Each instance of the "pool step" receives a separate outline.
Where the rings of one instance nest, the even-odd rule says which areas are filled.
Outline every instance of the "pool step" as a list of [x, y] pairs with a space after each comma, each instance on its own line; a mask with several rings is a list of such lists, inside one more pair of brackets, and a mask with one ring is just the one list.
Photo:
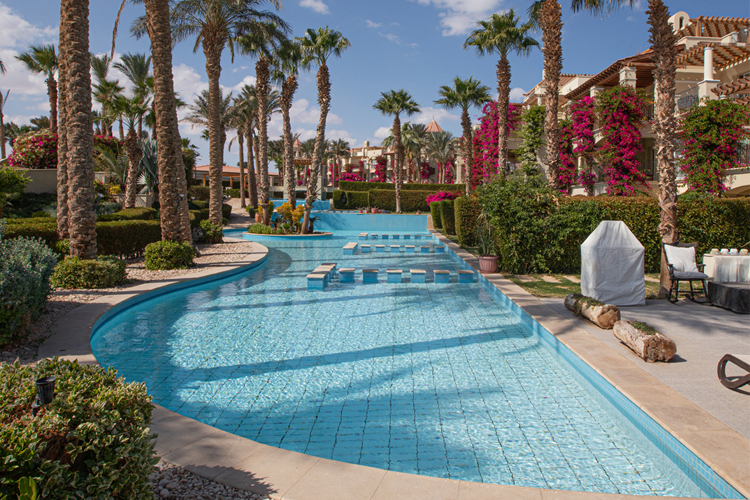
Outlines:
[[346, 255], [355, 255], [358, 244], [357, 242], [350, 242], [343, 247], [343, 254]]

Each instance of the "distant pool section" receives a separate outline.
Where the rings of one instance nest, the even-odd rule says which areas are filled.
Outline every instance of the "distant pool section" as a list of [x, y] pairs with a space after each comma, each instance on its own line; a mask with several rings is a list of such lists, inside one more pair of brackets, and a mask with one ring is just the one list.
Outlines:
[[[330, 200], [317, 200], [313, 202], [313, 211], [330, 210]], [[274, 209], [278, 208], [278, 207], [287, 202], [287, 199], [272, 199], [268, 201], [272, 201], [274, 205]], [[297, 200], [297, 204], [303, 204], [305, 200]]]
[[427, 232], [427, 215], [377, 214], [361, 214], [354, 212], [322, 212], [314, 214], [319, 219], [314, 226], [316, 230], [325, 231], [352, 231], [388, 233]]

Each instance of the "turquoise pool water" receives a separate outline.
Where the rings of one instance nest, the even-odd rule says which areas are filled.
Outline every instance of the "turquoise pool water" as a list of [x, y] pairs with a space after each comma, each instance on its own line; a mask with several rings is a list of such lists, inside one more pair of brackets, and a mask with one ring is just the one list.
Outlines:
[[[455, 272], [461, 265], [451, 254], [370, 253], [343, 257], [342, 246], [357, 239], [357, 232], [342, 232], [330, 240], [262, 242], [270, 249], [267, 262], [260, 267], [234, 277], [159, 296], [125, 310], [100, 325], [91, 341], [99, 363], [116, 367], [128, 380], [145, 382], [156, 403], [215, 427], [267, 444], [316, 456], [402, 472], [474, 481], [557, 489], [649, 495], [709, 496], [652, 444], [618, 416], [580, 378], [571, 373], [518, 316], [495, 300], [480, 284], [458, 285]], [[355, 284], [334, 283], [324, 292], [307, 291], [305, 275], [324, 261], [358, 269]], [[428, 269], [428, 284], [408, 284], [386, 284], [384, 270]], [[432, 284], [430, 269], [452, 269], [451, 284]], [[380, 283], [367, 285], [361, 283], [361, 268], [380, 268]], [[416, 244], [402, 240], [378, 243]]]

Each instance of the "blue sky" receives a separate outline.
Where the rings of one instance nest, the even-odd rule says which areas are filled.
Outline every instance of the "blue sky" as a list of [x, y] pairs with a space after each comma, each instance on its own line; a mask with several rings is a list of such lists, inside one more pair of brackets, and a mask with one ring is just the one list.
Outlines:
[[[346, 138], [352, 147], [361, 146], [365, 140], [377, 145], [387, 134], [392, 120], [371, 109], [382, 91], [405, 88], [422, 107], [422, 112], [409, 119], [425, 124], [434, 117], [444, 129], [460, 135], [459, 112], [443, 110], [433, 104], [439, 87], [450, 83], [455, 76], [477, 78], [496, 91], [495, 58], [479, 58], [470, 50], [462, 50], [463, 42], [478, 20], [485, 19], [492, 13], [514, 8], [524, 19], [529, 0], [284, 0], [281, 15], [292, 26], [295, 36], [302, 36], [307, 28], [326, 26], [339, 30], [353, 44], [340, 59], [330, 61], [332, 104], [328, 119], [327, 138]], [[0, 91], [11, 89], [10, 99], [4, 111], [6, 122], [27, 123], [32, 117], [48, 113], [46, 87], [42, 78], [28, 73], [13, 57], [33, 43], [56, 43], [59, 23], [59, 2], [44, 0], [0, 0], [0, 56], [9, 71], [0, 77]], [[645, 13], [647, 1], [637, 1], [634, 8], [625, 7], [602, 18], [586, 13], [573, 14], [563, 0], [563, 45], [564, 73], [596, 73], [618, 58], [634, 54], [648, 48], [648, 33]], [[185, 101], [192, 102], [196, 93], [208, 87], [202, 50], [194, 54], [192, 43], [182, 42], [174, 50], [175, 87]], [[319, 113], [316, 101], [315, 72], [302, 74], [292, 113], [292, 129], [306, 139], [314, 136]], [[750, 17], [750, 3], [746, 0], [666, 0], [671, 14], [684, 9], [692, 18], [701, 15]], [[113, 24], [120, 0], [92, 0], [91, 5], [91, 50], [97, 54], [109, 51]], [[541, 52], [536, 49], [528, 58], [512, 57], [512, 101], [516, 102], [541, 79], [543, 60]], [[239, 55], [233, 62], [225, 49], [221, 82], [227, 91], [238, 88], [245, 83], [254, 83], [254, 60]], [[128, 30], [133, 19], [144, 12], [142, 5], [128, 5], [124, 12], [116, 52], [148, 52], [148, 41], [131, 38]], [[181, 125], [182, 134], [199, 145], [202, 155], [200, 163], [208, 163], [208, 145], [199, 138], [200, 129]], [[274, 139], [281, 134], [281, 121], [279, 116], [271, 122], [270, 133]], [[232, 166], [238, 162], [235, 146], [231, 152], [225, 151], [225, 162]], [[474, 110], [471, 119], [477, 120], [480, 110]]]

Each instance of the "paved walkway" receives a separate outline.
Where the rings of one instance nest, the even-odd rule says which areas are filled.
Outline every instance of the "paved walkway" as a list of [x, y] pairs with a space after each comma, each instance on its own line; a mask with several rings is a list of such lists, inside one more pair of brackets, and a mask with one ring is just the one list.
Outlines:
[[564, 307], [562, 298], [540, 299], [564, 317], [573, 321], [581, 328], [619, 353], [624, 358], [683, 395], [744, 436], [750, 438], [750, 391], [729, 391], [719, 382], [716, 370], [717, 364], [724, 354], [750, 354], [750, 316], [733, 313], [721, 308], [694, 303], [684, 298], [674, 305], [665, 300], [648, 300], [645, 307], [634, 306], [621, 308], [622, 319], [646, 322], [676, 342], [677, 354], [670, 363], [646, 363], [613, 336], [612, 330], [603, 330], [586, 320], [576, 317]]

